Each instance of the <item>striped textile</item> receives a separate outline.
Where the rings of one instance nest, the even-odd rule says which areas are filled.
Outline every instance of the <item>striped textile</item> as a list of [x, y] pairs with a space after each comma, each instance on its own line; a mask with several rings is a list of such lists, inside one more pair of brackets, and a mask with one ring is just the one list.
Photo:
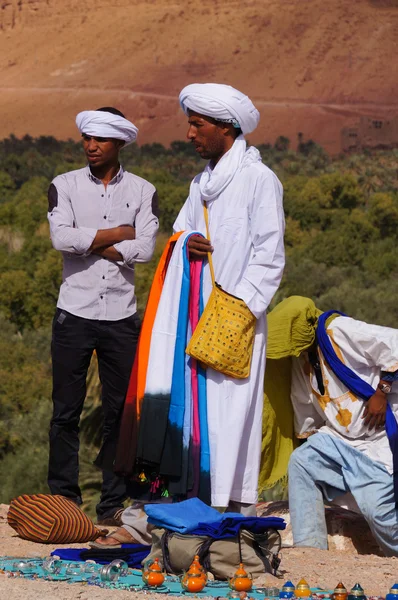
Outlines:
[[90, 519], [80, 509], [73, 501], [59, 495], [35, 494], [37, 495], [22, 495], [12, 500], [10, 506], [7, 517], [8, 524], [14, 529], [21, 538], [31, 541], [42, 543], [74, 543], [92, 541], [104, 534], [103, 530], [98, 529]]

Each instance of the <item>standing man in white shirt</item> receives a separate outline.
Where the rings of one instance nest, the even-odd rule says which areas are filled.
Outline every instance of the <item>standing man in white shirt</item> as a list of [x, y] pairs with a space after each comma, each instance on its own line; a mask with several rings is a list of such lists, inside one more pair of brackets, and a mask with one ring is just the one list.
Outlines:
[[119, 163], [119, 150], [135, 140], [139, 131], [119, 110], [108, 107], [92, 111], [85, 111], [77, 115], [76, 124], [81, 133], [88, 164], [85, 168], [59, 175], [52, 182], [48, 191], [50, 232], [53, 247], [63, 253], [63, 278], [53, 324], [52, 349], [53, 379], [53, 415], [50, 428], [50, 449], [48, 483], [52, 494], [60, 494], [80, 504], [82, 499], [78, 481], [79, 471], [79, 423], [86, 393], [86, 377], [92, 354], [96, 350], [102, 387], [102, 404], [104, 419], [102, 447], [97, 461], [103, 472], [101, 499], [97, 507], [98, 524], [119, 525], [126, 493], [124, 480], [114, 475], [112, 467], [117, 438], [118, 424], [128, 384], [140, 328], [135, 296], [134, 267], [136, 262], [148, 262], [153, 254], [158, 226], [157, 193], [153, 185], [141, 178], [125, 171]]

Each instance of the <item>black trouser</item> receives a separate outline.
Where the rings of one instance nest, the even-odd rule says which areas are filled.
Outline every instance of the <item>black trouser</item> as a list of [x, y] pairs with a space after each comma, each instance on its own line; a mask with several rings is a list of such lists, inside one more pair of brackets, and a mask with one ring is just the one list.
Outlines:
[[90, 320], [76, 316], [57, 308], [53, 323], [52, 349], [53, 385], [53, 415], [50, 427], [50, 448], [48, 482], [52, 494], [60, 494], [81, 503], [81, 493], [78, 481], [79, 471], [79, 422], [86, 394], [86, 378], [93, 351], [97, 353], [100, 380], [102, 385], [102, 406], [104, 419], [103, 432], [103, 444], [100, 452], [103, 476], [103, 481], [100, 502], [97, 506], [97, 515], [101, 518], [112, 515], [117, 509], [122, 507], [127, 496], [125, 482], [114, 474], [111, 466], [115, 456], [119, 423], [136, 349], [140, 326], [139, 316], [134, 315], [122, 320], [114, 321]]

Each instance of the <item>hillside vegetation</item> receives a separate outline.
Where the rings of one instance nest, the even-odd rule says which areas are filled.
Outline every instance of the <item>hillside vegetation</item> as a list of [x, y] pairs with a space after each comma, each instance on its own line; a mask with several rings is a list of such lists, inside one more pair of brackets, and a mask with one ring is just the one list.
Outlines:
[[[62, 142], [50, 137], [26, 138], [11, 137], [0, 142], [0, 443], [0, 502], [7, 502], [16, 494], [46, 491], [48, 424], [51, 412], [51, 366], [49, 357], [52, 320], [61, 279], [61, 254], [52, 249], [46, 217], [48, 184], [55, 175], [83, 166], [85, 162], [81, 146], [72, 141]], [[313, 142], [301, 143], [297, 152], [289, 149], [289, 140], [281, 135], [274, 145], [258, 146], [265, 162], [277, 173], [284, 186], [285, 194], [287, 263], [284, 277], [273, 303], [291, 294], [310, 295], [321, 309], [336, 308], [354, 317], [383, 325], [398, 327], [398, 217], [397, 168], [398, 150], [331, 158]], [[161, 228], [154, 259], [148, 265], [138, 265], [136, 272], [139, 309], [142, 314], [156, 263], [172, 227], [174, 218], [186, 197], [190, 180], [204, 166], [188, 143], [176, 141], [167, 149], [159, 144], [129, 147], [122, 154], [123, 167], [154, 182], [159, 192], [161, 212]], [[91, 464], [97, 450], [101, 418], [99, 404], [99, 385], [94, 362], [90, 371], [89, 390], [82, 425], [82, 481], [90, 512], [98, 489], [99, 474]]]

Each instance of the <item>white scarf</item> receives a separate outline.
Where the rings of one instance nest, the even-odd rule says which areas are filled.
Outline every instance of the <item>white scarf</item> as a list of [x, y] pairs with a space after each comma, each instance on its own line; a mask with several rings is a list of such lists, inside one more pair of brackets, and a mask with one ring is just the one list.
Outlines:
[[152, 330], [146, 379], [145, 394], [160, 395], [169, 395], [171, 391], [175, 348], [176, 342], [179, 306], [183, 273], [183, 257], [182, 248], [188, 233], [181, 234], [176, 243], [169, 263]]
[[210, 163], [206, 166], [200, 177], [199, 186], [202, 198], [206, 201], [215, 199], [231, 182], [236, 173], [252, 163], [261, 161], [261, 156], [258, 150], [254, 147], [250, 147], [246, 149], [246, 141], [243, 135], [239, 135], [230, 150], [225, 154], [222, 157], [213, 169], [210, 167]]

